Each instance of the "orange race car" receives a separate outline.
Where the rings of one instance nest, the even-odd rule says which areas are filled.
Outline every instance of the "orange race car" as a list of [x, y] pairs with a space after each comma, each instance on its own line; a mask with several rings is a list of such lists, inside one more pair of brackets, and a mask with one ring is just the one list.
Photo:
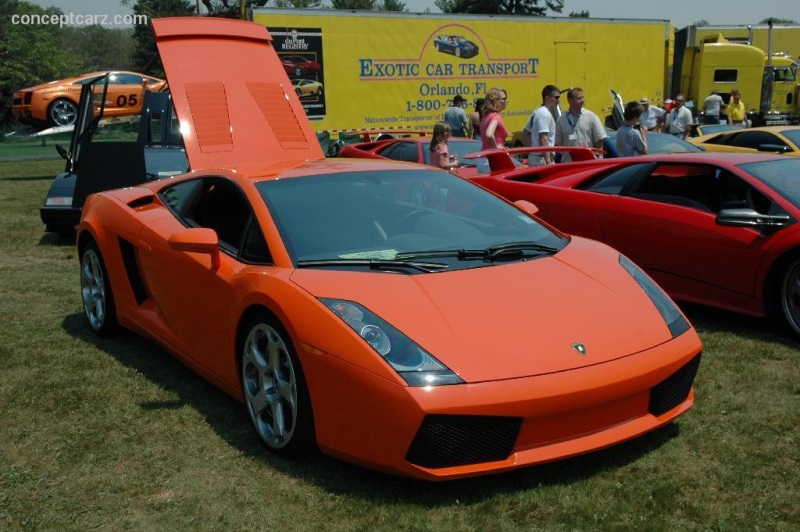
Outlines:
[[88, 324], [98, 335], [110, 334], [118, 324], [151, 337], [200, 374], [244, 403], [258, 435], [271, 451], [299, 457], [318, 448], [329, 455], [383, 471], [430, 480], [449, 479], [509, 470], [604, 448], [665, 425], [687, 411], [695, 401], [692, 385], [701, 357], [701, 340], [678, 308], [642, 270], [605, 244], [564, 235], [536, 219], [531, 203], [512, 204], [457, 176], [427, 166], [382, 160], [326, 159], [263, 25], [221, 18], [179, 18], [153, 20], [158, 47], [166, 69], [192, 173], [91, 195], [84, 206], [78, 236], [82, 300]]
[[[12, 113], [19, 121], [41, 126], [68, 126], [75, 123], [82, 86], [107, 72], [95, 72], [22, 89], [13, 93]], [[110, 73], [104, 113], [106, 118], [139, 114], [141, 109], [143, 88], [153, 91], [161, 90], [167, 83], [163, 80], [134, 72], [116, 71]]]

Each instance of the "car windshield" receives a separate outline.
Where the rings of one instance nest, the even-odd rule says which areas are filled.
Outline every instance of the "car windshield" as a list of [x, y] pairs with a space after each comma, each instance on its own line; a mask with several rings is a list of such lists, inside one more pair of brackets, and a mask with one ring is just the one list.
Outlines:
[[[422, 169], [353, 172], [263, 181], [256, 186], [272, 214], [294, 263], [305, 261], [373, 261], [401, 259], [398, 254], [430, 256], [421, 252], [471, 250], [478, 259], [484, 257], [477, 252], [500, 244], [525, 243], [525, 253], [511, 254], [506, 259], [530, 258], [528, 251], [536, 255], [534, 248], [554, 248], [546, 251], [554, 252], [566, 245], [567, 239], [554, 233], [523, 212], [466, 180], [442, 171]], [[449, 269], [470, 268], [497, 264], [487, 260], [465, 260], [463, 255], [455, 252], [434, 260]]]
[[747, 163], [738, 165], [739, 168], [755, 177], [763, 182], [800, 209], [800, 158], [782, 156], [780, 159], [761, 162]]
[[[463, 141], [451, 139], [448, 143], [448, 150], [450, 155], [457, 155], [462, 166], [476, 166], [478, 175], [485, 174], [489, 174], [491, 171], [488, 160], [484, 157], [475, 159], [465, 159], [464, 156], [481, 151], [481, 142], [478, 140], [465, 140]], [[422, 147], [424, 160], [424, 164], [430, 164], [430, 158], [431, 154], [430, 147], [430, 142], [425, 142]], [[516, 158], [511, 158], [516, 166], [523, 166]]]
[[793, 145], [800, 148], [800, 128], [796, 128], [792, 129], [787, 129], [780, 132], [789, 139]]

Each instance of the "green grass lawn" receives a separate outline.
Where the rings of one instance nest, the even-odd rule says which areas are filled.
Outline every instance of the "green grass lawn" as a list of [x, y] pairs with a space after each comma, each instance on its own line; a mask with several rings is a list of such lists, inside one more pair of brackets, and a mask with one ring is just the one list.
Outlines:
[[275, 457], [260, 444], [241, 405], [202, 380], [153, 343], [131, 333], [101, 340], [90, 333], [81, 313], [78, 262], [71, 240], [44, 232], [37, 214], [53, 175], [64, 167], [61, 159], [18, 163], [0, 162], [0, 510], [0, 530], [190, 530], [544, 530], [797, 530], [800, 523], [800, 344], [775, 323], [693, 306], [683, 307], [703, 338], [704, 354], [696, 382], [696, 406], [675, 423], [637, 439], [597, 453], [506, 474], [432, 485], [375, 473], [322, 456], [300, 463]]

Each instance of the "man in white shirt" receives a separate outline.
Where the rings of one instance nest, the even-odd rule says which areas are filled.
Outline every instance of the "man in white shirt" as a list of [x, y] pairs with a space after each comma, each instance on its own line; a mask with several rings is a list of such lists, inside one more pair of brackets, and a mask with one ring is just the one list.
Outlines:
[[649, 131], [655, 132], [661, 129], [662, 118], [664, 114], [664, 110], [659, 107], [654, 105], [650, 105], [650, 100], [645, 97], [640, 99], [639, 103], [643, 106], [643, 111], [639, 122]]
[[683, 94], [679, 94], [674, 98], [675, 106], [667, 115], [666, 127], [666, 131], [673, 135], [677, 136], [682, 139], [686, 138], [693, 120], [691, 113], [685, 106], [685, 98]]
[[[542, 91], [542, 105], [532, 113], [523, 130], [523, 141], [525, 146], [537, 147], [542, 146], [553, 146], [555, 141], [556, 124], [553, 112], [558, 105], [560, 97], [560, 90], [555, 85], [546, 85]], [[552, 151], [539, 154], [528, 154], [528, 165], [533, 166], [545, 164], [551, 164], [554, 160]]]

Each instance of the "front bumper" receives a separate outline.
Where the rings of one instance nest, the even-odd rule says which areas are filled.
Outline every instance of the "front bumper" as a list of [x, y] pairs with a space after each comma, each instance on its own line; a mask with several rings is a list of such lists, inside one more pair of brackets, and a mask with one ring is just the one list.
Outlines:
[[[326, 363], [308, 372], [320, 448], [332, 456], [386, 472], [430, 480], [446, 480], [499, 472], [570, 457], [610, 446], [638, 436], [667, 424], [688, 410], [695, 400], [692, 385], [700, 359], [701, 343], [692, 328], [680, 337], [660, 346], [607, 363], [587, 366], [578, 370], [511, 380], [426, 388], [402, 387], [371, 374], [357, 370], [333, 356], [316, 354], [311, 356]], [[326, 389], [332, 382], [337, 384], [335, 396], [326, 396]], [[314, 381], [321, 378], [328, 382], [319, 389]]]

